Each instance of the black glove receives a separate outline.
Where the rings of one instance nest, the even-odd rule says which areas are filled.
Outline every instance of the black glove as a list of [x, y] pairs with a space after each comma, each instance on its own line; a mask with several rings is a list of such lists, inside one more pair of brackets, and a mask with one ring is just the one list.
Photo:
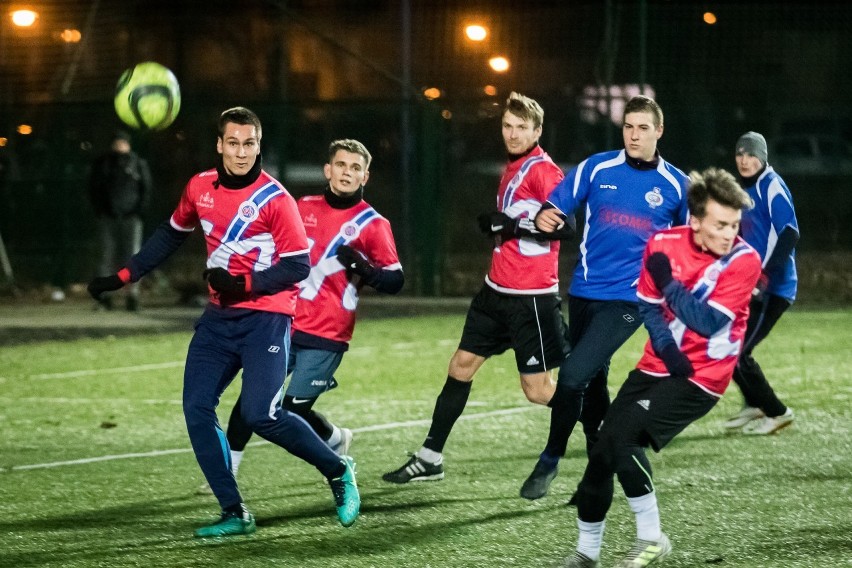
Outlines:
[[226, 269], [219, 267], [204, 270], [203, 276], [213, 290], [219, 293], [220, 299], [226, 303], [233, 303], [245, 299], [247, 296], [245, 275], [233, 276]]
[[492, 213], [482, 213], [476, 218], [480, 229], [484, 234], [489, 235], [499, 234], [505, 237], [514, 236], [515, 222], [511, 217], [501, 212], [494, 212]]
[[765, 272], [761, 272], [759, 277], [752, 292], [753, 298], [757, 300], [762, 300], [764, 294], [769, 284], [769, 280]]
[[694, 374], [693, 366], [685, 354], [680, 350], [676, 344], [672, 343], [668, 343], [658, 354], [664, 363], [669, 373], [673, 376], [688, 378]]
[[336, 250], [337, 259], [345, 268], [348, 275], [356, 274], [366, 279], [368, 279], [375, 275], [377, 268], [368, 261], [357, 251], [347, 245], [340, 245]]
[[665, 287], [673, 281], [671, 265], [668, 257], [664, 253], [656, 252], [649, 256], [646, 262], [646, 268], [658, 289], [662, 292]]
[[103, 277], [97, 277], [90, 281], [87, 287], [87, 290], [92, 297], [97, 301], [101, 301], [104, 293], [117, 290], [123, 287], [124, 283], [116, 273], [112, 275]]

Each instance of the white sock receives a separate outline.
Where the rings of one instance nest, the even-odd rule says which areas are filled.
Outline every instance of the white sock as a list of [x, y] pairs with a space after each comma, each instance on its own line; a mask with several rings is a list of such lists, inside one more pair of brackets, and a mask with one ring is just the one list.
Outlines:
[[599, 559], [602, 546], [602, 542], [605, 525], [605, 521], [597, 522], [584, 522], [578, 518], [577, 521], [579, 532], [577, 551], [583, 554], [594, 561]]
[[237, 451], [231, 450], [232, 470], [233, 474], [236, 478], [240, 464], [243, 457], [244, 451]]
[[337, 426], [333, 425], [333, 429], [332, 433], [329, 438], [325, 442], [329, 447], [334, 448], [340, 444], [342, 437], [342, 432]]
[[442, 453], [434, 451], [424, 447], [420, 447], [422, 448], [415, 454], [422, 460], [429, 463], [434, 465], [438, 465], [442, 464], [443, 460]]
[[658, 541], [662, 536], [660, 519], [658, 506], [655, 491], [640, 497], [627, 498], [630, 507], [635, 515], [637, 527], [637, 538], [641, 540]]

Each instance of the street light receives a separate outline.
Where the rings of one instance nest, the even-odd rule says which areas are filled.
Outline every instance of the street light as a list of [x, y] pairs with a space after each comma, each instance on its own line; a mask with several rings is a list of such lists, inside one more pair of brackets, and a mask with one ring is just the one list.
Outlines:
[[11, 18], [14, 25], [20, 27], [30, 27], [34, 24], [38, 17], [38, 13], [32, 10], [24, 9], [20, 9], [11, 12]]
[[489, 64], [492, 69], [497, 72], [500, 73], [506, 72], [510, 66], [509, 60], [503, 56], [496, 56], [489, 59]]
[[465, 27], [465, 32], [466, 36], [469, 40], [479, 42], [485, 40], [488, 34], [488, 30], [484, 26], [477, 24], [472, 24]]

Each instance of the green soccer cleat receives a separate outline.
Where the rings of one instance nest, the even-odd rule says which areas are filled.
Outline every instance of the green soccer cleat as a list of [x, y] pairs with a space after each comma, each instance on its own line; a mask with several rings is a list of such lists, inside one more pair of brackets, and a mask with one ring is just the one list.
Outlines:
[[355, 462], [350, 456], [342, 456], [342, 460], [346, 467], [345, 472], [339, 477], [329, 481], [336, 507], [338, 517], [342, 526], [347, 527], [351, 526], [355, 521], [359, 515], [361, 502], [355, 476]]
[[251, 534], [256, 531], [255, 517], [250, 513], [245, 510], [242, 514], [233, 512], [223, 513], [218, 521], [210, 525], [196, 529], [194, 533], [195, 537], [204, 538]]
[[641, 540], [637, 539], [632, 549], [616, 568], [644, 568], [651, 564], [655, 564], [671, 553], [672, 549], [670, 542], [666, 534], [662, 534], [660, 539], [656, 541]]

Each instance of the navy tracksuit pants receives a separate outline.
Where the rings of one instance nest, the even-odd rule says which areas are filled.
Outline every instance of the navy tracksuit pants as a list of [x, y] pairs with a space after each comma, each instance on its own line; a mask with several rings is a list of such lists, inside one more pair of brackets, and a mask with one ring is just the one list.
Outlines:
[[281, 395], [289, 357], [291, 317], [284, 314], [243, 309], [226, 308], [210, 305], [197, 322], [194, 335], [189, 346], [184, 375], [183, 406], [189, 437], [197, 460], [212, 490], [223, 509], [243, 502], [235, 479], [231, 472], [230, 448], [215, 412], [221, 395], [242, 368], [242, 413], [249, 426], [259, 435], [313, 465], [328, 478], [340, 467], [340, 457], [325, 444], [302, 418], [281, 408]]

